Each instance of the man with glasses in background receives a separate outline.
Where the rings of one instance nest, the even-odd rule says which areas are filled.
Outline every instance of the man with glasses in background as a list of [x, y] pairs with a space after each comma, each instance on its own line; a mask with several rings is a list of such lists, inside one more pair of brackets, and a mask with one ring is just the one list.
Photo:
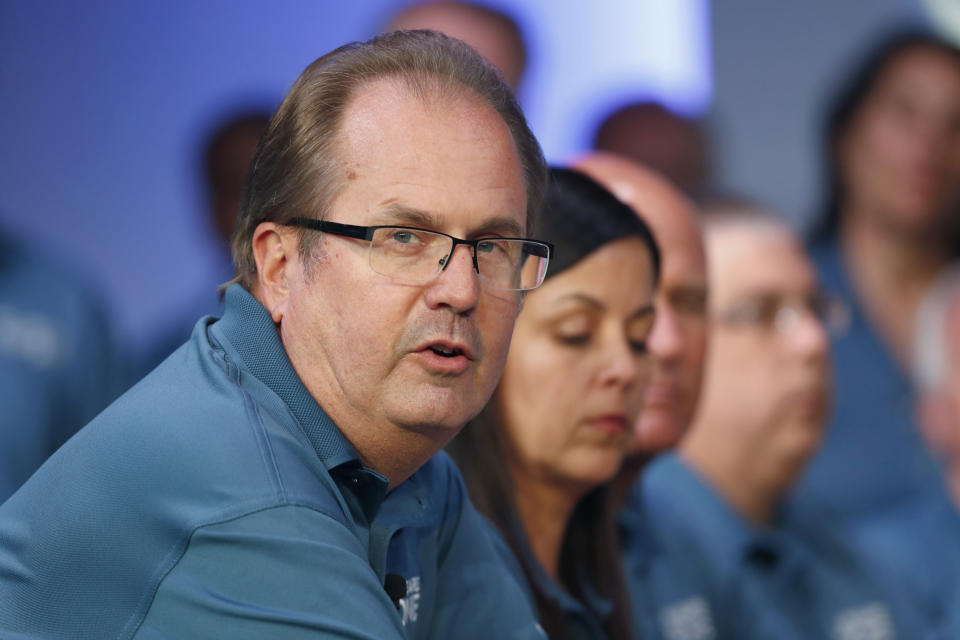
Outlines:
[[[646, 468], [642, 481], [648, 525], [673, 583], [687, 581], [697, 585], [702, 598], [660, 610], [660, 627], [666, 640], [725, 638], [876, 640], [918, 637], [913, 621], [905, 620], [865, 565], [814, 521], [796, 521], [785, 503], [786, 495], [819, 445], [828, 416], [831, 386], [828, 329], [843, 329], [843, 309], [819, 292], [815, 273], [796, 235], [774, 216], [745, 203], [731, 202], [707, 205], [703, 220], [710, 297], [708, 304], [709, 336], [702, 391], [696, 415], [677, 452], [658, 457]], [[655, 600], [664, 598], [655, 579], [649, 587]]]
[[338, 49], [307, 67], [273, 117], [253, 160], [233, 244], [235, 278], [227, 289], [224, 318], [203, 318], [187, 343], [59, 451], [0, 511], [0, 636], [22, 638], [315, 638], [541, 637], [523, 594], [499, 565], [452, 463], [439, 450], [485, 405], [501, 373], [523, 293], [541, 284], [552, 248], [528, 237], [546, 185], [542, 155], [509, 89], [490, 66], [463, 43], [432, 32], [400, 32]]

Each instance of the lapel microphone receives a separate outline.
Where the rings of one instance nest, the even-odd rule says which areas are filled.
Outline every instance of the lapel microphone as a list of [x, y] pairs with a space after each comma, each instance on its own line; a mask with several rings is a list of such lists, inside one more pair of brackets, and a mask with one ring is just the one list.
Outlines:
[[397, 608], [399, 609], [401, 599], [406, 596], [407, 590], [406, 581], [403, 576], [396, 574], [385, 574], [384, 589]]

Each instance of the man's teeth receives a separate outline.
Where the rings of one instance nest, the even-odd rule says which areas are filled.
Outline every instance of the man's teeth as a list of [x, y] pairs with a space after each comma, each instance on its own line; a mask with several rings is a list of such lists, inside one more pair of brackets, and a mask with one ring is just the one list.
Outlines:
[[451, 357], [457, 354], [460, 351], [457, 349], [450, 348], [440, 345], [435, 345], [430, 347], [430, 349], [439, 355], [446, 357]]

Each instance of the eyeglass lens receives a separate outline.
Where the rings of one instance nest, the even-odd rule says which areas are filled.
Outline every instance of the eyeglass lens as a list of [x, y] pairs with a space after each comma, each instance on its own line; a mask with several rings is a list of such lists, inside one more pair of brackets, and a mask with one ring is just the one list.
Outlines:
[[[391, 228], [378, 228], [374, 233], [370, 245], [370, 265], [377, 273], [399, 280], [414, 283], [429, 281], [445, 268], [455, 246], [453, 237], [420, 229]], [[474, 248], [475, 265], [482, 281], [493, 288], [520, 290], [534, 288], [540, 284], [545, 274], [547, 263], [547, 248], [539, 243], [517, 239], [490, 238], [478, 241]]]

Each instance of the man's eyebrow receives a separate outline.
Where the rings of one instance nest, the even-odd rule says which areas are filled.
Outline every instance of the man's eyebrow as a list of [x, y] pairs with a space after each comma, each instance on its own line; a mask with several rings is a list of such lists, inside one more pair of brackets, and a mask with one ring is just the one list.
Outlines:
[[[421, 227], [428, 229], [441, 230], [443, 226], [443, 217], [435, 213], [396, 203], [392, 203], [373, 217], [373, 226], [388, 224]], [[514, 218], [509, 216], [492, 216], [479, 224], [468, 232], [470, 236], [492, 233], [500, 234], [506, 237], [523, 237], [524, 229], [520, 223]]]
[[376, 224], [393, 224], [422, 227], [430, 229], [436, 229], [440, 227], [440, 217], [433, 213], [394, 202], [390, 204], [374, 216], [373, 222]]
[[647, 304], [640, 308], [635, 311], [629, 318], [630, 321], [641, 319], [648, 316], [653, 316], [655, 312], [654, 304]]
[[483, 233], [497, 233], [507, 237], [524, 237], [526, 231], [515, 218], [506, 216], [495, 216], [486, 220], [473, 231], [471, 235], [477, 235]]

